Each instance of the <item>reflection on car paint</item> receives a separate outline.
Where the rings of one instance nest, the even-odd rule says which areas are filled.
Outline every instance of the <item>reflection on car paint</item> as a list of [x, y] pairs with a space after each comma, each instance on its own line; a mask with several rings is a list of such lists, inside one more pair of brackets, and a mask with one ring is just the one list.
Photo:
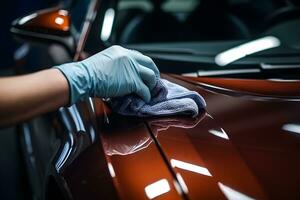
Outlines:
[[[128, 123], [129, 120], [111, 113], [107, 115], [109, 123], [109, 128], [115, 131], [103, 134], [103, 143], [104, 149], [109, 158], [109, 162], [108, 167], [112, 177], [116, 177], [118, 180], [118, 171], [115, 172], [115, 167], [119, 169], [119, 166], [110, 161], [114, 156], [127, 156], [144, 151], [152, 144], [153, 146], [153, 139], [146, 132], [134, 131], [135, 127], [139, 127], [138, 119], [132, 120], [134, 122]], [[187, 130], [183, 132], [189, 133], [188, 130], [199, 129], [199, 127], [206, 127], [204, 120], [214, 121], [212, 117], [204, 112], [202, 112], [201, 115], [194, 119], [185, 117], [168, 117], [152, 119], [148, 119], [147, 122], [154, 136], [155, 137], [160, 138], [167, 131], [175, 127], [176, 131]], [[170, 164], [174, 169], [176, 173], [176, 177], [181, 190], [188, 195], [190, 185], [189, 180], [186, 184], [186, 173], [185, 171], [203, 175], [211, 178], [213, 175], [208, 168], [203, 166], [202, 162], [198, 163], [193, 160], [190, 161], [186, 159], [176, 159], [176, 157], [169, 160]], [[219, 127], [216, 124], [206, 129], [208, 133], [223, 139], [230, 140], [223, 128]], [[155, 197], [162, 191], [153, 189], [152, 192], [146, 192], [147, 197], [151, 199], [151, 193]], [[186, 146], [182, 143], [186, 149], [186, 152], [190, 153], [189, 150], [192, 146]], [[130, 135], [123, 132], [129, 129]], [[199, 132], [199, 135], [204, 134], [204, 132]], [[126, 126], [122, 128], [122, 124], [126, 124]], [[150, 185], [154, 183], [149, 183], [146, 187]]]
[[184, 181], [184, 180], [181, 175], [180, 173], [176, 173], [176, 175], [178, 182], [180, 185], [182, 189], [182, 193], [183, 191], [186, 195], [188, 192], [188, 188], [185, 182]]
[[208, 169], [204, 167], [197, 165], [193, 164], [178, 160], [174, 159], [171, 159], [170, 162], [172, 167], [176, 168], [176, 167], [181, 169], [193, 172], [207, 176], [212, 176]]
[[208, 132], [218, 137], [222, 137], [221, 138], [229, 140], [229, 138], [225, 131], [221, 128], [220, 129], [220, 130], [213, 129], [209, 129]]
[[59, 172], [64, 168], [67, 163], [71, 163], [84, 149], [90, 145], [95, 142], [96, 135], [95, 128], [92, 123], [85, 125], [84, 119], [88, 116], [84, 116], [81, 112], [80, 114], [78, 108], [79, 105], [74, 105], [67, 108], [60, 108], [59, 111], [61, 118], [66, 129], [65, 134], [68, 134], [62, 140], [62, 144], [60, 152], [57, 156], [55, 163], [55, 169]]
[[76, 128], [76, 132], [81, 132], [79, 131], [86, 132], [82, 119], [78, 111], [78, 107], [77, 109], [76, 105], [74, 105], [68, 108], [68, 109], [70, 113], [72, 121], [74, 122]]
[[282, 127], [283, 130], [288, 131], [294, 133], [300, 134], [300, 124], [296, 124], [288, 123], [286, 125], [285, 123]]
[[89, 103], [91, 107], [93, 114], [95, 114], [95, 109], [93, 100], [90, 96], [89, 101]]
[[[150, 199], [150, 195], [146, 193], [145, 188], [152, 184], [165, 179], [170, 187], [169, 191], [161, 194], [154, 189], [152, 195], [162, 199], [184, 199], [184, 194], [189, 199], [231, 199], [235, 197], [247, 199], [264, 199], [268, 197], [265, 193], [266, 184], [260, 180], [261, 173], [266, 174], [263, 167], [266, 163], [269, 167], [272, 159], [278, 159], [277, 153], [284, 153], [291, 156], [291, 150], [298, 148], [288, 137], [294, 137], [295, 134], [281, 134], [284, 131], [295, 132], [299, 126], [294, 113], [296, 102], [271, 102], [275, 107], [263, 102], [251, 101], [200, 89], [200, 87], [191, 88], [203, 95], [208, 103], [208, 113], [202, 113], [198, 118], [178, 117], [148, 118], [147, 119], [124, 117], [111, 112], [109, 108], [100, 100], [94, 101], [94, 109], [84, 109], [77, 105], [78, 112], [74, 110], [67, 110], [66, 118], [73, 128], [69, 130], [82, 130], [80, 123], [76, 125], [73, 121], [80, 119], [87, 132], [73, 135], [75, 143], [73, 153], [68, 158], [76, 156], [86, 148], [84, 139], [80, 140], [80, 136], [90, 135], [91, 131], [88, 125], [93, 124], [90, 122], [86, 123], [83, 111], [88, 110], [97, 115], [97, 132], [94, 128], [96, 136], [95, 143], [81, 154], [88, 156], [92, 153], [89, 161], [94, 161], [99, 153], [87, 152], [97, 146], [105, 151], [106, 167], [119, 199]], [[96, 171], [98, 175], [103, 173], [103, 168], [97, 172], [98, 165], [90, 167]], [[293, 159], [279, 158], [285, 162], [298, 163]], [[84, 156], [79, 165], [89, 166], [91, 162], [85, 164]], [[257, 127], [268, 132], [255, 133]], [[279, 124], [280, 134], [274, 128], [274, 124]], [[284, 167], [279, 163], [274, 168]], [[293, 165], [289, 165], [289, 169], [295, 170]], [[251, 124], [244, 120], [251, 118]], [[88, 172], [81, 171], [83, 177]], [[289, 141], [286, 147], [284, 140]], [[280, 147], [276, 144], [280, 139]], [[293, 91], [283, 91], [287, 94]], [[285, 175], [278, 175], [282, 179]], [[272, 121], [266, 120], [272, 117]], [[287, 119], [293, 120], [287, 123]], [[96, 137], [100, 134], [100, 139]], [[72, 168], [77, 169], [76, 165]]]
[[124, 117], [111, 112], [109, 108], [102, 102], [103, 110], [98, 120], [101, 132], [100, 136], [108, 165], [108, 169], [113, 180], [115, 186], [121, 199], [151, 199], [159, 196], [162, 199], [182, 199], [182, 190], [179, 185], [170, 172], [159, 152], [155, 143], [143, 119], [138, 118]]
[[[143, 133], [143, 134], [139, 132], [135, 135], [131, 134], [132, 138], [127, 135], [123, 134], [107, 135], [103, 138], [104, 148], [107, 155], [126, 155], [138, 152], [148, 147], [153, 141], [151, 137], [148, 133]], [[153, 127], [153, 132], [156, 136], [159, 131], [166, 130], [171, 127], [183, 128], [187, 129], [195, 127], [202, 119], [203, 113], [195, 118], [175, 117], [167, 117], [155, 119], [149, 119], [148, 121], [151, 126]]]
[[288, 81], [284, 80], [275, 80], [277, 81], [269, 80], [243, 79], [227, 78], [220, 78], [198, 77], [186, 77], [175, 75], [171, 75], [182, 80], [184, 80], [203, 87], [209, 90], [233, 96], [244, 97], [248, 99], [250, 98], [258, 100], [272, 100], [295, 101], [300, 101], [300, 80], [292, 80]]
[[[58, 156], [55, 162], [55, 167], [58, 172], [62, 171], [61, 170], [61, 169], [69, 157], [72, 151], [74, 144], [74, 138], [72, 134], [73, 130], [72, 130], [74, 126], [70, 123], [74, 122], [74, 120], [70, 121], [64, 108], [60, 108], [59, 111], [61, 115], [62, 120], [67, 130], [67, 134], [68, 134], [66, 141], [63, 142], [62, 147]], [[78, 125], [75, 127], [79, 127]], [[77, 119], [77, 117], [75, 118], [76, 119]]]
[[108, 167], [111, 177], [114, 178], [116, 176], [115, 173], [114, 169], [111, 163], [109, 161], [108, 163]]
[[59, 155], [55, 163], [55, 167], [58, 172], [60, 172], [62, 168], [68, 159], [71, 154], [73, 150], [74, 144], [74, 139], [72, 134], [69, 134], [68, 139], [63, 145], [62, 150], [61, 150]]
[[21, 25], [25, 24], [25, 23], [34, 18], [37, 17], [37, 13], [32, 13], [34, 14], [29, 14], [31, 15], [26, 16], [19, 20], [18, 24]]
[[229, 187], [220, 182], [218, 182], [218, 184], [221, 190], [227, 198], [229, 200], [254, 200], [254, 198], [252, 198], [244, 194]]
[[62, 36], [67, 33], [69, 33], [70, 25], [70, 21], [69, 17], [68, 12], [67, 10], [57, 9], [58, 8], [53, 8], [51, 9], [47, 9], [38, 11], [32, 14], [26, 16], [19, 19], [15, 25], [16, 27], [19, 26], [23, 26], [23, 28], [28, 28], [28, 30], [40, 28], [42, 28], [49, 31], [49, 33], [55, 33], [50, 31], [62, 31], [61, 34], [64, 34], [60, 36]]
[[145, 188], [145, 192], [148, 198], [151, 199], [155, 198], [166, 193], [170, 191], [170, 186], [167, 180], [166, 179], [162, 179], [160, 180], [159, 180], [146, 186]]
[[[160, 146], [162, 147], [176, 174], [180, 174], [180, 178], [177, 178], [182, 188], [187, 188], [188, 192], [187, 194], [190, 199], [209, 199], [213, 198], [222, 199], [226, 196], [223, 191], [219, 188], [218, 183], [224, 181], [232, 188], [236, 187], [236, 182], [232, 187], [226, 175], [228, 167], [222, 163], [224, 158], [228, 159], [230, 154], [232, 161], [230, 162], [238, 168], [243, 168], [244, 173], [243, 177], [252, 183], [252, 190], [263, 196], [259, 190], [259, 188], [252, 174], [246, 171], [247, 168], [243, 162], [236, 154], [227, 134], [224, 129], [218, 126], [213, 118], [207, 112], [202, 119], [197, 125], [190, 129], [180, 129], [172, 127], [168, 129], [160, 129], [157, 134], [157, 138]], [[226, 193], [230, 193], [232, 198], [233, 193], [226, 189]], [[151, 130], [157, 130], [156, 128], [150, 125]], [[212, 155], [205, 155], [205, 153], [214, 154]], [[245, 196], [250, 196], [246, 191]], [[230, 152], [227, 156], [225, 152]], [[216, 167], [215, 162], [219, 163]], [[240, 184], [238, 188], [240, 188], [242, 184]], [[244, 197], [241, 194], [240, 197]]]
[[218, 54], [215, 58], [215, 63], [220, 66], [225, 66], [248, 55], [249, 55], [268, 49], [274, 48], [280, 46], [281, 43], [279, 39], [273, 36], [265, 36], [267, 37], [260, 38], [240, 45], [227, 50]]

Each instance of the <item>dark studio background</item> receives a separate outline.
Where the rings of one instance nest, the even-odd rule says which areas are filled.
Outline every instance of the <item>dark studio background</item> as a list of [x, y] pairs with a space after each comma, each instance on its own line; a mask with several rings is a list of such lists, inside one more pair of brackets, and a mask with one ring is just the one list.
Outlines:
[[[27, 185], [23, 162], [21, 158], [17, 133], [15, 127], [9, 127], [4, 129], [0, 129], [0, 175], [1, 179], [0, 186], [0, 199], [4, 200], [8, 199], [12, 200], [17, 199], [30, 199], [30, 191], [27, 190]], [[0, 45], [1, 43], [0, 52], [1, 57], [0, 68], [0, 76], [11, 75], [15, 73], [14, 69], [16, 65], [14, 61], [14, 55], [17, 49], [21, 48], [21, 43], [15, 42], [11, 36], [9, 31], [11, 22], [18, 17], [19, 17], [33, 11], [51, 6], [55, 4], [58, 0], [11, 0], [3, 2], [0, 8], [1, 12], [0, 22], [1, 26], [0, 37]]]

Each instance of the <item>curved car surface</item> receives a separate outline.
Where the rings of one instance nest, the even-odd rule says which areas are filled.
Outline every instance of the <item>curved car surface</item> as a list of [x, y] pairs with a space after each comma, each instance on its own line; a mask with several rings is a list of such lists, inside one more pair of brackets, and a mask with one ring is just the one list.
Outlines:
[[[298, 156], [300, 152], [300, 121], [299, 40], [290, 30], [298, 30], [299, 18], [293, 15], [292, 20], [289, 18], [254, 37], [238, 37], [231, 41], [170, 42], [156, 40], [157, 43], [145, 44], [141, 42], [133, 44], [128, 41], [127, 46], [141, 51], [154, 58], [164, 78], [197, 92], [203, 96], [207, 103], [207, 109], [202, 111], [195, 119], [180, 116], [157, 118], [142, 118], [124, 117], [112, 112], [109, 107], [102, 99], [92, 98], [68, 107], [61, 108], [56, 112], [38, 117], [20, 126], [21, 139], [34, 199], [196, 199], [299, 199], [300, 163]], [[75, 26], [75, 34], [71, 26], [71, 33], [76, 44], [73, 50], [75, 60], [86, 57], [113, 43], [118, 34], [105, 20], [113, 18], [119, 7], [115, 7], [119, 1], [92, 1], [84, 1], [89, 7], [86, 17]], [[111, 39], [104, 30], [105, 24], [111, 28]], [[150, 36], [145, 34], [141, 41]]]

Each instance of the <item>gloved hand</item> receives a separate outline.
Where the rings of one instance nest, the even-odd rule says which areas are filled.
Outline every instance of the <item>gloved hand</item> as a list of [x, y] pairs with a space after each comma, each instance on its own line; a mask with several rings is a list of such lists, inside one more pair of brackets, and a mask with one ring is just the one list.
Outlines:
[[114, 97], [123, 96], [131, 93], [135, 93], [141, 97], [144, 101], [149, 102], [151, 98], [150, 91], [156, 85], [157, 77], [159, 77], [159, 72], [152, 59], [136, 51], [123, 48], [119, 46], [113, 46], [98, 53], [91, 57], [79, 62], [69, 63], [54, 67], [59, 69], [64, 74], [68, 81], [70, 90], [70, 103], [72, 104], [77, 102], [78, 99], [83, 100], [89, 97]]

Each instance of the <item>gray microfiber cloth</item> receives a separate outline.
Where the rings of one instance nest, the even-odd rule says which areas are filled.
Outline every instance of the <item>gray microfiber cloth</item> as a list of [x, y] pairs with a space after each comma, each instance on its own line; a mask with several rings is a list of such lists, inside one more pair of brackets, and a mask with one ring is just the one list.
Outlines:
[[197, 92], [189, 90], [179, 85], [172, 83], [167, 80], [159, 78], [155, 87], [151, 92], [151, 99], [149, 103], [147, 103], [137, 96], [133, 94], [122, 97], [114, 98], [110, 100], [110, 104], [112, 108], [112, 110], [122, 115], [142, 117], [157, 116], [185, 115], [194, 117], [198, 115], [199, 109], [207, 107], [205, 101]]

